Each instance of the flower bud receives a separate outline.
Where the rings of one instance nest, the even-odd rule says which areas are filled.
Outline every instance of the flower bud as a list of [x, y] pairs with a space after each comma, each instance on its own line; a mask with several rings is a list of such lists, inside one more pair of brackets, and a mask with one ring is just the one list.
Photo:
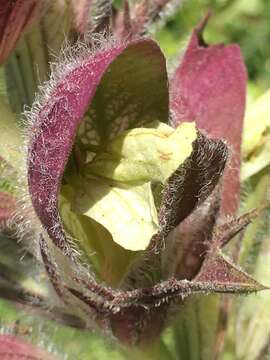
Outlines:
[[[185, 304], [185, 299], [196, 293], [222, 292], [227, 293], [247, 293], [265, 288], [227, 259], [220, 249], [256, 216], [251, 213], [220, 226], [219, 221], [223, 175], [230, 154], [224, 139], [230, 140], [224, 123], [217, 124], [221, 134], [213, 140], [216, 124], [205, 107], [204, 119], [211, 119], [210, 133], [198, 131], [190, 116], [180, 126], [170, 127], [169, 96], [165, 59], [157, 44], [150, 39], [138, 38], [123, 43], [109, 38], [100, 45], [89, 50], [79, 49], [76, 58], [73, 53], [66, 63], [60, 63], [41, 99], [29, 114], [32, 124], [29, 131], [28, 156], [27, 163], [28, 189], [34, 211], [37, 217], [37, 242], [43, 263], [56, 292], [65, 307], [85, 321], [87, 328], [98, 327], [131, 345], [144, 344], [155, 339], [165, 326], [168, 314], [176, 309], [175, 304]], [[231, 66], [230, 59], [224, 59], [224, 68], [233, 74], [243, 67], [237, 50], [235, 67]], [[226, 96], [232, 101], [235, 87], [227, 83]], [[213, 73], [214, 85], [223, 79], [223, 74]], [[221, 98], [222, 87], [216, 99], [211, 91], [215, 109]], [[242, 127], [238, 124], [236, 131], [240, 139]], [[193, 93], [188, 93], [189, 101], [196, 93], [196, 88]], [[202, 74], [203, 82], [210, 83], [209, 79]], [[241, 122], [237, 105], [237, 119]], [[174, 96], [174, 105], [178, 98]]]

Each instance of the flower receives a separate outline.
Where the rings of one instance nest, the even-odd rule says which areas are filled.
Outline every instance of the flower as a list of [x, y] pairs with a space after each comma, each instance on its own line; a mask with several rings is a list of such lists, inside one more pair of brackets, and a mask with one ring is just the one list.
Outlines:
[[258, 214], [257, 210], [220, 224], [222, 215], [235, 213], [239, 196], [239, 169], [240, 145], [245, 102], [246, 74], [238, 46], [208, 46], [202, 41], [203, 22], [194, 31], [186, 53], [170, 83], [169, 93], [165, 59], [157, 44], [150, 39], [137, 37], [127, 40], [103, 39], [95, 46], [79, 48], [64, 63], [60, 62], [44, 92], [27, 115], [32, 123], [29, 132], [28, 157], [27, 162], [28, 188], [37, 223], [36, 235], [43, 263], [58, 296], [69, 311], [84, 320], [87, 328], [96, 326], [129, 344], [142, 345], [155, 339], [165, 326], [167, 317], [195, 293], [223, 292], [236, 293], [257, 291], [265, 288], [223, 256], [221, 248]]

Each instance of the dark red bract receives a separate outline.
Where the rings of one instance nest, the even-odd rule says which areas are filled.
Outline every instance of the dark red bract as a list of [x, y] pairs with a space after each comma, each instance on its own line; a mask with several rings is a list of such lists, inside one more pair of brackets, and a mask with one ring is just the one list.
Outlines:
[[240, 49], [237, 45], [231, 45], [227, 46], [221, 45], [208, 46], [204, 41], [202, 37], [202, 33], [206, 23], [207, 18], [194, 29], [190, 42], [182, 60], [172, 79], [170, 93], [171, 97], [170, 104], [173, 116], [172, 123], [174, 126], [182, 121], [191, 121], [195, 120], [199, 128], [206, 131], [209, 137], [224, 139], [230, 147], [231, 154], [229, 166], [225, 170], [222, 206], [222, 213], [229, 215], [234, 214], [237, 210], [239, 203], [240, 186], [239, 177], [241, 146], [241, 139], [245, 107], [246, 91], [246, 70], [241, 56]]

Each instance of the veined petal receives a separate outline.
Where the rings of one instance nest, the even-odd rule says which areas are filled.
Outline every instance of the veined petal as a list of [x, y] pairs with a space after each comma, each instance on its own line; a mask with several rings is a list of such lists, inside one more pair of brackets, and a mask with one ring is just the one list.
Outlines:
[[116, 181], [127, 182], [143, 182], [154, 181], [164, 183], [169, 176], [189, 157], [192, 151], [192, 144], [197, 137], [197, 131], [194, 123], [183, 123], [176, 130], [165, 124], [159, 123], [154, 123], [152, 128], [137, 128], [123, 133], [107, 145], [104, 152], [97, 155], [93, 161], [86, 167], [85, 173], [105, 177]]
[[58, 210], [58, 194], [63, 174], [71, 151], [73, 146], [78, 128], [84, 119], [83, 126], [79, 131], [80, 139], [85, 146], [100, 149], [104, 143], [126, 129], [146, 124], [154, 120], [165, 121], [168, 117], [168, 99], [166, 70], [164, 57], [155, 42], [143, 38], [132, 42], [120, 45], [115, 44], [82, 59], [74, 60], [73, 68], [57, 80], [56, 84], [52, 81], [52, 89], [37, 112], [35, 122], [31, 130], [31, 138], [28, 156], [28, 178], [29, 190], [35, 210], [44, 227], [55, 244], [67, 253], [71, 253], [66, 240], [66, 236], [62, 226]]
[[173, 117], [172, 124], [176, 125], [180, 122], [190, 120], [195, 120], [199, 129], [204, 129], [210, 137], [225, 139], [231, 147], [231, 163], [225, 173], [222, 209], [224, 213], [229, 214], [235, 212], [238, 206], [239, 198], [239, 174], [241, 137], [245, 105], [246, 85], [246, 72], [238, 45], [215, 45], [209, 46], [202, 40], [202, 33], [208, 19], [204, 19], [194, 30], [186, 52], [180, 65], [177, 69], [171, 81], [170, 102]]

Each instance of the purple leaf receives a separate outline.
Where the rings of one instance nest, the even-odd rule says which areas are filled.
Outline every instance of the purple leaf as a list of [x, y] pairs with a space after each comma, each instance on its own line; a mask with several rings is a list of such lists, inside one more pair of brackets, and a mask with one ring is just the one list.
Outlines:
[[224, 179], [224, 186], [222, 206], [222, 212], [226, 214], [232, 214], [237, 210], [239, 199], [239, 174], [241, 137], [245, 105], [246, 87], [246, 72], [238, 45], [215, 45], [209, 46], [203, 41], [202, 33], [208, 19], [206, 17], [194, 30], [190, 42], [180, 65], [177, 69], [171, 81], [170, 102], [172, 114], [172, 125], [175, 126], [183, 121], [190, 121], [195, 120], [199, 129], [205, 130], [210, 137], [224, 139], [231, 147], [231, 160], [226, 172]]
[[[58, 210], [58, 195], [62, 178], [75, 138], [79, 126], [86, 115], [87, 131], [86, 135], [95, 132], [96, 136], [87, 139], [89, 145], [93, 141], [95, 146], [101, 146], [107, 140], [115, 136], [123, 130], [145, 124], [154, 120], [166, 121], [168, 117], [168, 101], [167, 80], [165, 60], [158, 46], [151, 40], [141, 39], [122, 45], [114, 45], [77, 61], [77, 66], [68, 72], [54, 84], [49, 96], [47, 96], [37, 112], [35, 122], [31, 130], [32, 138], [29, 145], [28, 162], [28, 178], [29, 190], [35, 210], [44, 227], [55, 244], [67, 254], [71, 254], [61, 222]], [[88, 130], [92, 127], [92, 132]]]

